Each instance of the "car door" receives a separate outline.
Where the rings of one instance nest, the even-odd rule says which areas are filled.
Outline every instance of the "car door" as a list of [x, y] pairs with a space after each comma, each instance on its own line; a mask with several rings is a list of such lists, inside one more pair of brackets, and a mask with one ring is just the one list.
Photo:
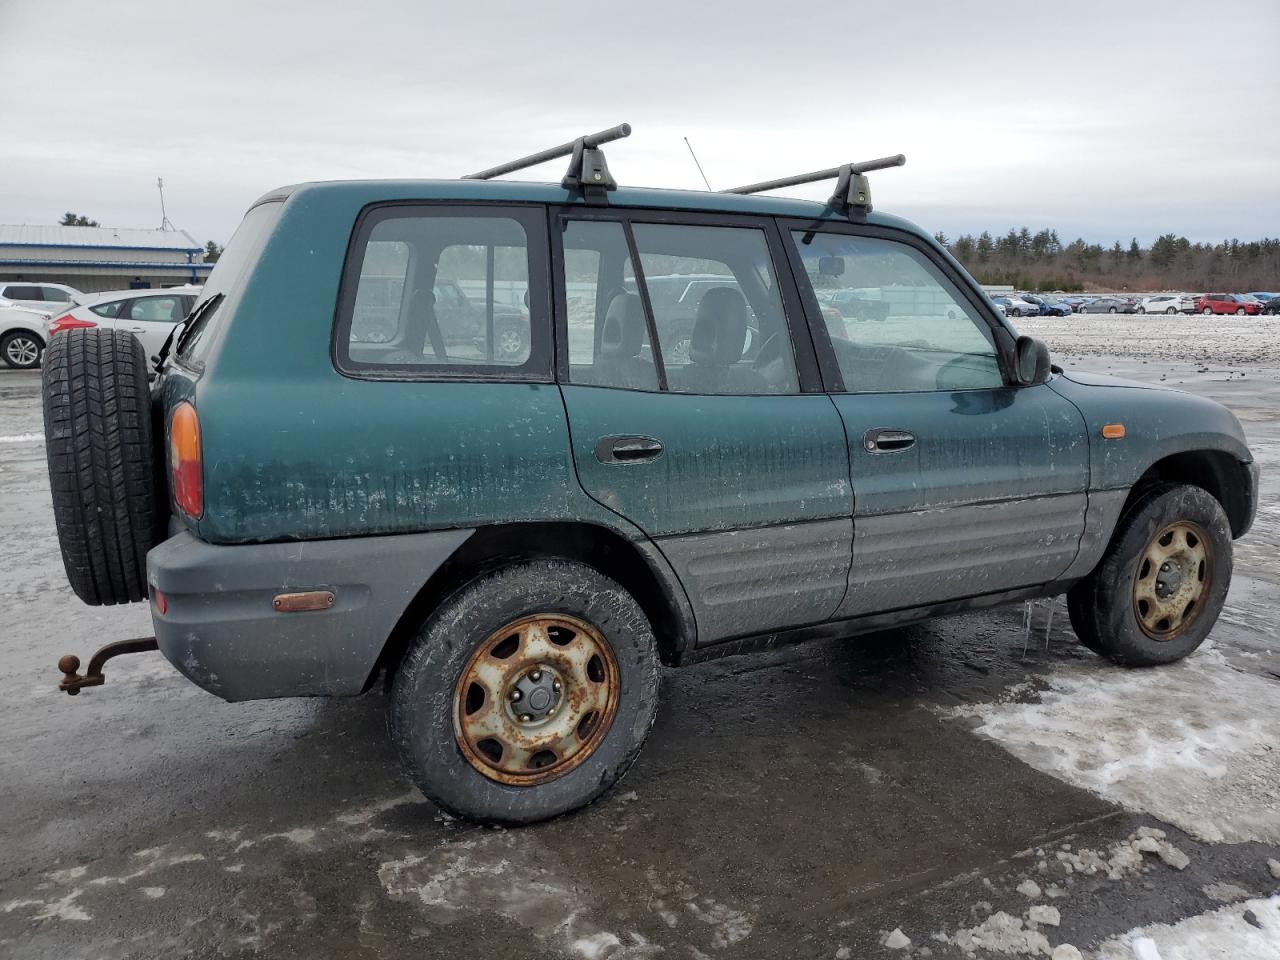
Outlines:
[[[772, 222], [745, 218], [563, 210], [553, 214], [559, 350], [558, 373], [571, 431], [574, 461], [580, 482], [590, 496], [639, 527], [665, 555], [686, 588], [697, 622], [699, 644], [828, 620], [846, 593], [852, 534], [848, 454], [841, 419], [822, 388], [795, 288], [782, 284], [776, 265], [782, 242]], [[675, 297], [658, 300], [649, 289], [646, 276], [669, 278], [683, 274], [723, 278], [700, 293], [689, 333]]]
[[[847, 432], [854, 499], [854, 543], [849, 588], [838, 615], [852, 616], [988, 594], [1052, 581], [1066, 570], [1076, 555], [1084, 528], [1089, 457], [1085, 423], [1078, 410], [1046, 384], [1013, 387], [1006, 374], [1013, 335], [985, 306], [981, 294], [923, 241], [901, 232], [882, 228], [791, 223], [787, 230], [796, 277], [800, 279], [824, 375]], [[890, 308], [885, 322], [853, 325], [846, 340], [827, 336], [814, 291], [844, 286], [879, 287]]]
[[122, 305], [113, 322], [113, 327], [129, 331], [140, 340], [148, 358], [158, 354], [173, 327], [185, 316], [184, 299], [181, 294], [170, 294], [135, 297]]

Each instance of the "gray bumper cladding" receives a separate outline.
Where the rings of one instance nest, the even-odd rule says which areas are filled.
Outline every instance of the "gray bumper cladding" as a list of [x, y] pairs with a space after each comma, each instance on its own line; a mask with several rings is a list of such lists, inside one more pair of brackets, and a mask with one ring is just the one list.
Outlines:
[[[355, 695], [363, 688], [394, 626], [426, 581], [474, 531], [450, 530], [406, 535], [250, 545], [211, 545], [182, 531], [151, 550], [147, 557], [149, 586], [165, 595], [165, 613], [152, 603], [154, 631], [162, 654], [185, 676], [205, 690], [229, 701], [279, 697]], [[272, 607], [277, 595], [326, 590], [335, 595], [332, 607], [285, 613]]]

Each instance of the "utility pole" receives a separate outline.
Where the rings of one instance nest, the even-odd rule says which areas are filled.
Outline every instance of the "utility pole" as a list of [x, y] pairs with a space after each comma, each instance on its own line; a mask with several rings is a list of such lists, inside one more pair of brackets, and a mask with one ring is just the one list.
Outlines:
[[163, 188], [163, 179], [157, 176], [157, 185], [159, 193], [162, 213], [162, 219], [161, 230], [163, 231], [176, 229], [167, 216], [164, 199]]

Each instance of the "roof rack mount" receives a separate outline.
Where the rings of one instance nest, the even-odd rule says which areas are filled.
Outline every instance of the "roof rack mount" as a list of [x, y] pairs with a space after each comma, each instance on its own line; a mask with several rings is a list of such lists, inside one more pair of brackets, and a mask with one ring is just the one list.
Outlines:
[[871, 209], [869, 183], [865, 174], [872, 171], [905, 165], [905, 157], [902, 153], [873, 160], [854, 163], [779, 179], [732, 188], [721, 192], [736, 194], [751, 194], [835, 178], [837, 183], [829, 202], [834, 207], [842, 210], [851, 216], [865, 216]]
[[609, 172], [601, 145], [630, 136], [631, 126], [625, 122], [618, 125], [530, 155], [471, 174], [465, 175], [462, 179], [486, 180], [531, 167], [559, 157], [571, 156], [570, 165], [562, 180], [562, 186], [567, 189], [580, 190], [590, 202], [606, 202], [606, 192], [615, 189], [618, 185]]

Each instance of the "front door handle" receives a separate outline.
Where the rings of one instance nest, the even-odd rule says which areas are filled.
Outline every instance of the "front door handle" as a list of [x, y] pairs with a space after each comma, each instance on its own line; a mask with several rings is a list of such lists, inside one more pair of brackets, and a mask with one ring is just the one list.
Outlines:
[[634, 435], [602, 437], [596, 444], [595, 455], [602, 463], [634, 463], [654, 460], [663, 453], [664, 447], [660, 441], [651, 437]]
[[876, 428], [867, 431], [864, 435], [863, 440], [864, 449], [870, 453], [888, 453], [904, 450], [912, 446], [916, 439], [914, 434], [904, 430], [888, 428]]

